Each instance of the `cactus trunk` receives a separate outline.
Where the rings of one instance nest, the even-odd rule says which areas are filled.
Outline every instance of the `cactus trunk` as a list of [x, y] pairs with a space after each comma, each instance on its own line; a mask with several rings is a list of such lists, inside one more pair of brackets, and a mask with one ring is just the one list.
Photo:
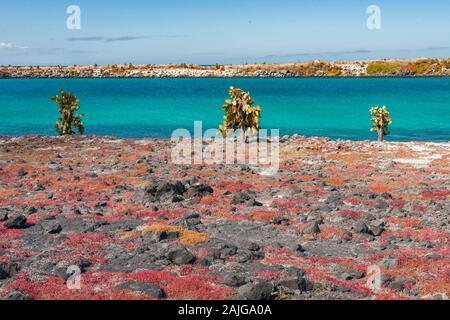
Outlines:
[[383, 130], [384, 129], [380, 128], [377, 130], [378, 136], [378, 142], [382, 142], [384, 138], [384, 135]]

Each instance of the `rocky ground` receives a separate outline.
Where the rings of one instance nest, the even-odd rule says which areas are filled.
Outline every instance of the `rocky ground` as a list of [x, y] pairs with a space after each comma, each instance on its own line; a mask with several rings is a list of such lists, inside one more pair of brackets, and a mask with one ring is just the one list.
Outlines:
[[[316, 138], [291, 137], [282, 141], [280, 173], [272, 177], [260, 175], [256, 169], [246, 165], [182, 166], [171, 164], [169, 140], [121, 140], [103, 137], [63, 138], [39, 137], [0, 138], [0, 298], [11, 299], [382, 299], [422, 298], [441, 299], [450, 296], [450, 175], [450, 144], [414, 143], [383, 143], [338, 141]], [[381, 289], [367, 285], [369, 268], [380, 268]], [[79, 289], [73, 287], [77, 278], [70, 273], [81, 271]]]

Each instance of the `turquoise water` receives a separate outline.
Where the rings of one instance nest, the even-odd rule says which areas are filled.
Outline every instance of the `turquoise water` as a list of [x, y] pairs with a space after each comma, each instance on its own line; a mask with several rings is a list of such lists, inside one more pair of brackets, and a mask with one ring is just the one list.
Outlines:
[[401, 141], [421, 140], [426, 141], [450, 141], [450, 79], [325, 79], [310, 78], [306, 79], [16, 79], [0, 80], [0, 135], [54, 134], [54, 122], [58, 116], [58, 107], [49, 97], [58, 93], [61, 88], [75, 93], [80, 99], [81, 111], [85, 114], [86, 134], [110, 135], [124, 137], [169, 137], [173, 129], [182, 128], [193, 130], [193, 121], [202, 119], [204, 129], [216, 127], [222, 120], [222, 102], [227, 97], [229, 85], [233, 85], [250, 91], [257, 103], [264, 107], [261, 122], [263, 128], [278, 128], [282, 134], [299, 134], [309, 136], [324, 136], [356, 140], [375, 139], [375, 134], [369, 131], [370, 125], [368, 110], [373, 104], [386, 104], [391, 112], [393, 123], [388, 140]]

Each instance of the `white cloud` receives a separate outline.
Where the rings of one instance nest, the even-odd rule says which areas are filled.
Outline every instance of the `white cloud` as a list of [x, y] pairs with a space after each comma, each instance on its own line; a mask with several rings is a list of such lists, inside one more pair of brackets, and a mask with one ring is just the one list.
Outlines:
[[0, 42], [0, 49], [10, 49], [12, 48], [12, 44], [10, 43], [8, 43]]
[[18, 46], [11, 44], [13, 43], [0, 42], [0, 49], [28, 49], [28, 47], [24, 46]]

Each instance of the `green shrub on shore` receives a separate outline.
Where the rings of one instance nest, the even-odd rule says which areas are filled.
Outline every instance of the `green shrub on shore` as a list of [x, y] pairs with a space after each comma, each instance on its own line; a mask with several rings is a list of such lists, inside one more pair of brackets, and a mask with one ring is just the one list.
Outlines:
[[450, 69], [450, 59], [446, 59], [448, 60], [444, 60], [443, 63], [444, 67], [448, 69]]
[[368, 65], [367, 68], [367, 74], [370, 75], [394, 75], [399, 73], [402, 66], [402, 64], [398, 62], [376, 61], [378, 62], [373, 62]]
[[83, 134], [85, 129], [82, 120], [83, 114], [73, 114], [80, 108], [79, 103], [79, 99], [70, 92], [66, 92], [62, 89], [59, 96], [52, 96], [51, 100], [55, 101], [59, 106], [60, 117], [55, 124], [55, 128], [59, 135], [72, 135], [75, 133], [72, 128], [73, 126], [77, 129], [80, 134]]
[[79, 72], [72, 68], [68, 70], [69, 74], [69, 77], [75, 77], [79, 76]]
[[442, 75], [447, 74], [449, 67], [448, 60], [428, 59], [419, 59], [412, 61], [381, 61], [371, 62], [367, 67], [367, 75], [379, 75], [402, 76], [424, 76], [431, 75], [438, 76]]
[[7, 68], [3, 67], [1, 67], [0, 70], [0, 78], [8, 78], [10, 77], [10, 73], [9, 73]]
[[422, 59], [417, 61], [407, 63], [404, 67], [402, 71], [410, 75], [427, 75], [431, 74], [438, 75], [442, 74], [443, 68], [445, 68], [445, 61], [441, 64], [439, 60], [435, 59]]

